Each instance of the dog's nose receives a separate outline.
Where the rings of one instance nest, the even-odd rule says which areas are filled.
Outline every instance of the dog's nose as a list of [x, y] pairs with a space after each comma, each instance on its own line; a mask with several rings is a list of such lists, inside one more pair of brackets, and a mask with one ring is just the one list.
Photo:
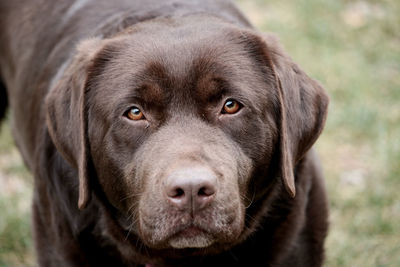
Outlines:
[[165, 180], [165, 194], [170, 203], [181, 210], [185, 210], [189, 212], [194, 213], [202, 209], [212, 202], [217, 190], [217, 181], [216, 176], [212, 171], [207, 168], [201, 167], [195, 168], [186, 168], [177, 170], [171, 173]]

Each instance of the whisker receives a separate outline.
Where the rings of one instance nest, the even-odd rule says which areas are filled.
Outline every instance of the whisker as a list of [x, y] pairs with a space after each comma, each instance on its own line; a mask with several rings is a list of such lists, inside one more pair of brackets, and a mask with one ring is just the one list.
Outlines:
[[248, 214], [244, 215], [251, 220], [256, 223], [258, 223], [258, 221], [254, 218]]
[[253, 190], [253, 194], [249, 204], [246, 208], [247, 209], [253, 204], [255, 197], [255, 190]]
[[131, 223], [128, 229], [128, 232], [126, 236], [124, 241], [127, 241], [128, 238], [133, 226], [133, 223]]
[[125, 200], [130, 198], [139, 197], [143, 195], [143, 193], [135, 193], [131, 194], [122, 198], [120, 201], [121, 202]]

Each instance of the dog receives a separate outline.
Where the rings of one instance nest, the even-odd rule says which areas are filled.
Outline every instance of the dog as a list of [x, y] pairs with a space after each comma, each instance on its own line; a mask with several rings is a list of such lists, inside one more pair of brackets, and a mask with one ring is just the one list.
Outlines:
[[39, 266], [322, 266], [324, 256], [324, 241], [328, 228], [328, 211], [322, 171], [312, 146], [323, 129], [327, 114], [328, 96], [320, 84], [307, 76], [285, 52], [274, 35], [257, 31], [231, 2], [223, 0], [122, 0], [16, 1], [0, 0], [0, 113], [3, 118], [8, 105], [13, 135], [26, 165], [34, 175], [33, 230], [37, 258]]

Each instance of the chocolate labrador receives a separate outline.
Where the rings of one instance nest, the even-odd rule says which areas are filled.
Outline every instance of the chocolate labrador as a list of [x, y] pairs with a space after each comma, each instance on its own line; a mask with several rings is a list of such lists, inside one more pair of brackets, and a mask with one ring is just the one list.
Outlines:
[[302, 71], [283, 50], [274, 35], [257, 32], [231, 2], [223, 0], [58, 0], [14, 1], [0, 0], [0, 54], [1, 100], [0, 115], [9, 105], [14, 138], [25, 162], [34, 175], [33, 228], [37, 258], [40, 266], [319, 266], [323, 264], [324, 242], [327, 231], [327, 205], [322, 174], [317, 158], [311, 148], [323, 129], [327, 111], [328, 98], [322, 87]]

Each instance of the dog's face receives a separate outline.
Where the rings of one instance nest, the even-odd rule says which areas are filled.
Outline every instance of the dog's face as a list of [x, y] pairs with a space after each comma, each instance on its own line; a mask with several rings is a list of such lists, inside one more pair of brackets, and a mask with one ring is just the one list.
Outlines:
[[274, 90], [272, 77], [265, 77], [256, 60], [238, 40], [228, 40], [228, 32], [205, 32], [200, 40], [192, 27], [181, 26], [168, 26], [155, 33], [141, 36], [137, 34], [106, 47], [94, 58], [88, 94], [88, 128], [91, 152], [99, 181], [112, 204], [131, 216], [132, 229], [136, 229], [146, 244], [152, 247], [169, 247], [180, 248], [207, 247], [214, 243], [233, 243], [243, 231], [246, 207], [252, 196], [247, 196], [247, 187], [254, 166], [261, 158], [270, 159], [271, 149], [277, 132], [273, 116], [273, 103], [278, 102], [276, 96], [267, 93]]
[[[293, 166], [309, 148], [320, 133], [324, 122], [327, 99], [321, 88], [304, 74], [282, 53], [273, 40], [268, 43], [255, 33], [245, 32], [216, 20], [206, 22], [201, 17], [183, 19], [179, 23], [172, 20], [161, 20], [137, 26], [116, 37], [103, 41], [95, 39], [85, 43], [67, 72], [47, 99], [49, 131], [57, 148], [68, 161], [80, 171], [80, 206], [84, 207], [89, 198], [91, 184], [98, 183], [107, 200], [118, 212], [117, 219], [121, 227], [139, 237], [148, 247], [157, 249], [188, 248], [226, 248], [244, 239], [256, 225], [245, 216], [253, 218], [266, 209], [255, 209], [249, 215], [247, 209], [253, 201], [262, 203], [271, 186], [279, 187], [281, 181], [291, 195], [295, 195]], [[58, 122], [67, 117], [68, 122]], [[62, 129], [64, 123], [70, 128]]]

